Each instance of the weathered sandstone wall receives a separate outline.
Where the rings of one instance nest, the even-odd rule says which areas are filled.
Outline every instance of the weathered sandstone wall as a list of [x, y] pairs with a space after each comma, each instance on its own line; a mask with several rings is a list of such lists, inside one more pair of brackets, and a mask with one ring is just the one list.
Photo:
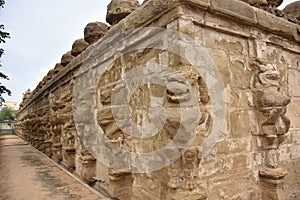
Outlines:
[[[151, 0], [146, 2], [134, 12], [108, 29], [103, 23], [91, 23], [85, 30], [85, 40], [77, 40], [74, 44], [72, 50], [63, 56], [61, 62], [45, 76], [34, 91], [26, 93], [18, 116], [17, 133], [41, 151], [60, 163], [97, 189], [117, 199], [281, 199], [297, 200], [300, 194], [300, 26], [243, 2], [235, 0]], [[94, 29], [98, 29], [96, 37], [90, 36]], [[162, 148], [163, 154], [157, 154]], [[172, 145], [165, 147], [173, 140]]]

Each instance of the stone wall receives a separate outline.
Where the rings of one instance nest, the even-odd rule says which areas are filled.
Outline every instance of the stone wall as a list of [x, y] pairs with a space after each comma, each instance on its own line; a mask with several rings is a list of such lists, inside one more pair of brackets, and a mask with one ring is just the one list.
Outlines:
[[[300, 43], [299, 25], [241, 1], [233, 0], [151, 0], [146, 2], [134, 12], [121, 21], [114, 21], [109, 29], [103, 23], [91, 23], [85, 30], [85, 39], [77, 40], [70, 51], [62, 57], [61, 63], [48, 73], [33, 92], [26, 91], [16, 126], [17, 133], [41, 151], [67, 168], [97, 189], [112, 197], [119, 199], [281, 199], [297, 200], [300, 195], [300, 83]], [[156, 153], [163, 149], [163, 154]], [[95, 32], [97, 36], [91, 40]]]

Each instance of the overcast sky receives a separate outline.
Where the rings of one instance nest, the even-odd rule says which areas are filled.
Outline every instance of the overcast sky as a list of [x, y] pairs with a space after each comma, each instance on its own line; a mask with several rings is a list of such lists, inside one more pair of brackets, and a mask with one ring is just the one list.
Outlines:
[[[98, 21], [105, 22], [106, 10], [110, 0], [90, 0], [86, 1], [80, 0], [6, 0], [5, 8], [0, 10], [0, 24], [5, 24], [5, 30], [11, 34], [11, 37], [3, 47], [5, 50], [5, 54], [1, 59], [3, 66], [1, 70], [11, 79], [4, 83], [12, 92], [12, 96], [4, 98], [8, 101], [15, 101], [19, 104], [21, 102], [23, 94], [27, 89], [33, 90], [39, 82], [56, 63], [59, 63], [62, 55], [70, 50], [73, 43], [76, 39], [83, 38], [83, 32], [84, 28], [89, 22]], [[296, 0], [284, 0], [283, 5], [279, 8], [283, 8], [288, 4]]]

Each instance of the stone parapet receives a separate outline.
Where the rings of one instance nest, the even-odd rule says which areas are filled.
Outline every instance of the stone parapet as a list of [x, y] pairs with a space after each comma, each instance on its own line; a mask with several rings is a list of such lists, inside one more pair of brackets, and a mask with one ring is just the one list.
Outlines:
[[[192, 5], [194, 10], [195, 7], [208, 13], [213, 13], [220, 14], [232, 20], [239, 22], [239, 26], [247, 25], [247, 30], [249, 30], [249, 35], [258, 28], [266, 31], [270, 34], [280, 36], [296, 43], [300, 41], [300, 33], [299, 35], [300, 26], [266, 12], [266, 11], [253, 7], [239, 0], [169, 0], [165, 1], [155, 0], [147, 2], [130, 15], [110, 29], [104, 37], [97, 42], [98, 44], [107, 38], [124, 31], [143, 27], [149, 25], [163, 15], [169, 12], [169, 13], [173, 16], [167, 16], [172, 20], [178, 18], [181, 14], [185, 15], [185, 13], [181, 13], [178, 9], [180, 5]], [[81, 54], [68, 65], [68, 67], [61, 71], [58, 76], [47, 85], [50, 85], [57, 81], [68, 72], [70, 71], [84, 62], [92, 48], [97, 45], [92, 45], [82, 54]], [[210, 19], [203, 15], [204, 19], [201, 24], [214, 27], [218, 24], [210, 24]], [[300, 50], [299, 45], [295, 45], [298, 53]], [[280, 41], [276, 41], [276, 45], [281, 45]], [[178, 10], [175, 12], [170, 12], [173, 9]], [[236, 34], [233, 29], [231, 34]], [[163, 24], [156, 24], [158, 25], [163, 26]], [[200, 21], [194, 21], [198, 23]], [[47, 87], [43, 88], [47, 90]], [[32, 101], [34, 98], [31, 98]]]

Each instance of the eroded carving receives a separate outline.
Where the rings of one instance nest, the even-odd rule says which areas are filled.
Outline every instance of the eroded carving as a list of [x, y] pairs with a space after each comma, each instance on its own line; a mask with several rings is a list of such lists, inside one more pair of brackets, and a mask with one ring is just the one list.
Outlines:
[[256, 60], [252, 66], [256, 67], [258, 71], [255, 75], [253, 81], [253, 87], [254, 103], [257, 110], [258, 121], [261, 135], [264, 136], [265, 141], [264, 146], [265, 149], [269, 149], [278, 148], [278, 145], [282, 142], [281, 138], [288, 132], [290, 125], [290, 120], [286, 116], [287, 106], [290, 102], [290, 98], [280, 92], [279, 82], [280, 74], [277, 69], [275, 65], [266, 63], [260, 60]]
[[[118, 148], [131, 152], [144, 153], [154, 151], [163, 147], [165, 143], [175, 138], [179, 130], [187, 134], [196, 130], [192, 129], [195, 120], [198, 120], [198, 128], [196, 136], [190, 146], [186, 148], [180, 144], [181, 139], [177, 137], [178, 147], [171, 151], [182, 156], [168, 167], [169, 175], [167, 182], [167, 187], [162, 195], [168, 196], [167, 199], [174, 199], [192, 197], [191, 199], [206, 199], [206, 192], [199, 184], [199, 165], [201, 160], [202, 146], [203, 140], [207, 136], [208, 128], [211, 124], [210, 115], [205, 106], [209, 104], [210, 100], [208, 89], [204, 80], [191, 66], [185, 66], [182, 73], [166, 73], [163, 77], [166, 86], [151, 85], [142, 85], [137, 89], [131, 94], [129, 90], [126, 80], [118, 82], [107, 82], [108, 74], [114, 74], [114, 67], [100, 78], [98, 88], [98, 93], [99, 97], [98, 102], [97, 119], [100, 126], [109, 140], [113, 144]], [[150, 136], [143, 139], [137, 139], [143, 135], [138, 135], [138, 132], [143, 129], [142, 123], [152, 122], [149, 118], [151, 110], [157, 110], [156, 105], [164, 106], [167, 117], [164, 125], [162, 129], [158, 128], [159, 132], [152, 136], [151, 133], [147, 135], [147, 130], [143, 131], [144, 136]], [[120, 198], [121, 192], [116, 189], [118, 184], [127, 184], [125, 180], [131, 180], [132, 176], [130, 173], [124, 173], [114, 170], [110, 175], [110, 183], [113, 187], [110, 190], [113, 197]], [[149, 173], [148, 182], [161, 184], [162, 179], [157, 178]], [[131, 118], [136, 127], [132, 126], [129, 119], [121, 117], [125, 110], [131, 114], [126, 117]], [[112, 94], [117, 94], [118, 98], [112, 103]], [[199, 105], [201, 105], [201, 117], [196, 111]], [[116, 124], [116, 116], [123, 124]], [[155, 121], [154, 126], [159, 126], [160, 122]], [[154, 187], [148, 191], [156, 191], [158, 188]], [[132, 192], [128, 187], [127, 196]], [[130, 103], [127, 105], [122, 105], [124, 101]], [[183, 114], [181, 109], [189, 110]], [[151, 99], [156, 99], [156, 102], [151, 102]], [[165, 118], [161, 116], [161, 121]], [[180, 137], [186, 137], [184, 134]], [[128, 98], [128, 94], [132, 95]], [[147, 163], [142, 164], [147, 166]]]
[[92, 44], [94, 43], [101, 38], [102, 38], [107, 31], [108, 30], [108, 26], [106, 24], [99, 22], [92, 22], [88, 24], [87, 25], [84, 30], [84, 38], [87, 43]]
[[269, 199], [280, 200], [284, 198], [284, 192], [283, 187], [284, 183], [284, 179], [287, 173], [284, 169], [279, 166], [277, 156], [277, 150], [279, 146], [284, 140], [284, 135], [289, 131], [290, 125], [290, 120], [285, 115], [287, 110], [287, 106], [290, 102], [290, 98], [282, 93], [281, 93], [279, 84], [280, 74], [274, 64], [270, 64], [257, 58], [251, 65], [257, 70], [253, 79], [253, 88], [252, 88], [254, 104], [259, 125], [262, 144], [262, 152], [264, 155], [263, 162], [260, 168], [259, 174], [260, 180], [260, 185], [262, 189], [262, 199]]
[[93, 183], [97, 180], [95, 180], [96, 166], [96, 160], [84, 146], [81, 141], [81, 140], [77, 135], [75, 139], [75, 144], [77, 161], [76, 168], [76, 172], [82, 179], [88, 183]]
[[82, 53], [89, 45], [84, 39], [79, 39], [75, 41], [72, 46], [71, 55], [75, 57]]
[[168, 100], [173, 103], [178, 103], [188, 101], [191, 99], [191, 92], [190, 90], [185, 83], [185, 80], [182, 79], [182, 76], [177, 75], [173, 75], [168, 77], [167, 92], [166, 90]]
[[[201, 159], [203, 136], [199, 132], [194, 139], [193, 143], [185, 150], [180, 148], [174, 150], [183, 155], [179, 159], [170, 165], [169, 170], [169, 174], [170, 178], [168, 182], [169, 191], [167, 199], [184, 199], [188, 197], [190, 199], [206, 199], [206, 191], [198, 184], [199, 176], [198, 178], [199, 166]], [[166, 95], [168, 101], [173, 104], [171, 108], [167, 108], [169, 115], [165, 127], [166, 132], [172, 140], [180, 127], [181, 129], [183, 125], [188, 123], [183, 123], [184, 117], [174, 113], [180, 113], [179, 107], [191, 105], [201, 104], [205, 105], [209, 103], [210, 98], [208, 94], [208, 89], [202, 77], [196, 76], [191, 85], [199, 90], [196, 91], [188, 87], [183, 75], [172, 75], [168, 77], [168, 81]], [[199, 119], [199, 127], [208, 127], [210, 123], [208, 112], [203, 108], [201, 111], [201, 116]], [[191, 96], [196, 94], [198, 102], [195, 104]], [[207, 132], [207, 128], [202, 129], [203, 133]], [[184, 127], [187, 131], [191, 131], [188, 127]], [[196, 115], [194, 119], [197, 119]]]
[[61, 65], [63, 66], [67, 66], [74, 58], [74, 57], [71, 53], [71, 51], [70, 51], [66, 53], [62, 56], [61, 61]]
[[284, 8], [283, 11], [286, 15], [286, 17], [289, 21], [300, 24], [300, 2], [298, 1], [291, 3]]
[[109, 24], [114, 25], [116, 24], [131, 13], [135, 11], [140, 5], [138, 1], [136, 0], [112, 0], [110, 4], [108, 5], [107, 9], [107, 13], [106, 20]]

